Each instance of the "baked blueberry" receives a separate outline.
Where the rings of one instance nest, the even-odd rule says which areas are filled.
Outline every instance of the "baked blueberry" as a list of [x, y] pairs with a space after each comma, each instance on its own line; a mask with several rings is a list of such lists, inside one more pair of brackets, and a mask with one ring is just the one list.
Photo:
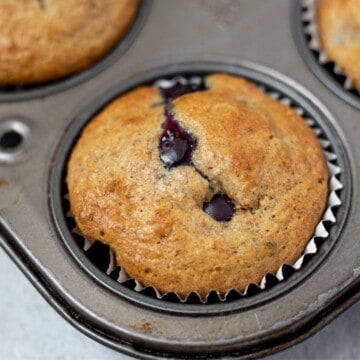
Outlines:
[[192, 165], [192, 153], [195, 148], [196, 144], [196, 140], [188, 133], [183, 129], [180, 126], [173, 118], [173, 117], [170, 113], [164, 125], [164, 130], [162, 135], [160, 139], [160, 157], [164, 164], [168, 167], [176, 166], [181, 165]]
[[204, 211], [213, 218], [218, 221], [227, 222], [231, 220], [233, 215], [235, 211], [235, 205], [231, 199], [227, 195], [223, 194], [218, 194], [213, 197], [209, 202], [205, 202], [203, 208]]

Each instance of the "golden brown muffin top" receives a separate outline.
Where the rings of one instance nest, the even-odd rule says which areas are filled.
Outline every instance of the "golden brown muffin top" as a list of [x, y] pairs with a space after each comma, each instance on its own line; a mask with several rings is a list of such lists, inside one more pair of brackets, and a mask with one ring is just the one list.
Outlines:
[[355, 87], [360, 87], [360, 0], [319, 0], [318, 7], [318, 16], [319, 34], [321, 42], [321, 46], [327, 57], [339, 65], [340, 69], [351, 78]]
[[135, 17], [139, 3], [139, 0], [40, 0], [0, 0], [0, 84], [15, 85], [32, 84], [61, 78], [82, 70], [92, 65], [107, 53], [125, 34]]
[[[206, 78], [207, 90], [179, 96], [173, 103], [174, 118], [197, 142], [192, 158], [193, 165], [168, 168], [162, 163], [159, 153], [159, 139], [163, 133], [162, 125], [165, 121], [163, 100], [158, 89], [151, 87], [140, 87], [116, 99], [86, 126], [72, 152], [68, 165], [67, 182], [72, 213], [81, 232], [88, 238], [101, 241], [114, 249], [117, 263], [131, 276], [145, 285], [152, 285], [162, 292], [174, 291], [183, 297], [194, 290], [204, 297], [212, 288], [223, 294], [232, 287], [242, 291], [250, 282], [257, 283], [268, 272], [275, 272], [284, 262], [293, 263], [301, 254], [321, 217], [327, 197], [327, 169], [319, 142], [309, 127], [293, 110], [259, 91], [256, 86], [241, 78], [223, 74], [214, 74]], [[204, 204], [216, 194], [225, 194], [231, 198], [237, 208], [229, 222], [216, 221], [203, 210]]]

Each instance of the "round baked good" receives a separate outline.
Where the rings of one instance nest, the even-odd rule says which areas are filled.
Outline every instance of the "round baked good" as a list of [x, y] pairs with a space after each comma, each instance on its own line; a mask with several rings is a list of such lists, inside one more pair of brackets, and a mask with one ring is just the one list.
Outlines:
[[17, 85], [32, 84], [54, 80], [64, 77], [88, 68], [110, 51], [119, 40], [123, 37], [134, 20], [139, 4], [139, 0], [66, 0], [0, 0], [0, 85]]
[[352, 80], [355, 87], [360, 87], [360, 0], [319, 0], [317, 12], [318, 22], [318, 30], [321, 43], [321, 47], [327, 57], [339, 65], [340, 69]]
[[306, 123], [290, 108], [264, 94], [253, 84], [242, 78], [224, 74], [215, 74], [205, 77], [205, 89], [172, 89], [163, 91], [151, 86], [139, 87], [113, 101], [86, 126], [71, 154], [68, 164], [67, 181], [71, 211], [84, 237], [106, 243], [115, 251], [117, 264], [122, 266], [128, 274], [144, 285], [151, 285], [163, 293], [173, 291], [183, 297], [194, 290], [204, 297], [212, 288], [223, 294], [232, 287], [241, 291], [250, 283], [258, 283], [267, 272], [276, 272], [283, 263], [293, 263], [299, 258], [322, 215], [327, 197], [327, 168], [318, 140]]

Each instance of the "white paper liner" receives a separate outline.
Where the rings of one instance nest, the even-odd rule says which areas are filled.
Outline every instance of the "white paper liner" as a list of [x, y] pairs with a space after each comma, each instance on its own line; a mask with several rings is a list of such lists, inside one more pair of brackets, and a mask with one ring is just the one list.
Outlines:
[[[352, 80], [347, 74], [343, 72], [341, 68], [334, 59], [330, 59], [324, 52], [321, 48], [321, 44], [320, 37], [318, 32], [317, 15], [317, 0], [301, 0], [301, 6], [304, 11], [302, 14], [301, 21], [310, 23], [304, 27], [304, 33], [309, 35], [310, 39], [308, 43], [309, 49], [318, 52], [318, 61], [320, 65], [326, 65], [324, 64], [335, 63], [332, 70], [336, 76], [337, 75], [343, 76], [345, 79], [343, 84], [343, 88], [348, 91], [351, 90], [356, 90], [360, 96], [360, 88], [356, 88]], [[341, 80], [337, 82], [342, 83]]]
[[[331, 149], [331, 145], [330, 141], [319, 137], [323, 135], [323, 131], [312, 118], [304, 117], [305, 110], [298, 106], [292, 103], [291, 99], [276, 91], [267, 91], [264, 86], [259, 85], [258, 88], [272, 98], [277, 100], [293, 109], [298, 115], [302, 117], [318, 138], [322, 148], [324, 156], [326, 160], [329, 174], [328, 187], [329, 185], [327, 203], [322, 218], [316, 227], [314, 234], [307, 244], [301, 257], [296, 260], [294, 264], [282, 264], [275, 274], [269, 273], [264, 275], [259, 284], [249, 283], [243, 292], [233, 288], [229, 289], [223, 296], [215, 289], [210, 290], [203, 299], [198, 292], [191, 292], [185, 297], [181, 297], [180, 295], [173, 292], [162, 293], [152, 286], [144, 286], [137, 280], [129, 276], [123, 268], [119, 267], [120, 271], [117, 280], [120, 284], [132, 280], [135, 282], [134, 292], [141, 292], [145, 289], [151, 288], [159, 300], [170, 294], [174, 294], [180, 302], [186, 303], [191, 295], [195, 294], [202, 303], [207, 303], [210, 295], [215, 293], [221, 302], [225, 302], [230, 292], [234, 291], [241, 296], [245, 296], [248, 294], [250, 287], [254, 286], [260, 290], [265, 290], [271, 278], [276, 278], [278, 282], [286, 280], [285, 267], [290, 267], [293, 271], [297, 271], [301, 269], [306, 255], [315, 255], [318, 251], [318, 247], [316, 243], [316, 239], [324, 240], [330, 235], [323, 223], [336, 224], [336, 217], [332, 209], [341, 205], [341, 201], [336, 192], [344, 188], [338, 177], [341, 172], [340, 167], [334, 164], [337, 159], [337, 155]], [[172, 87], [177, 82], [184, 84], [200, 84], [203, 78], [196, 76], [188, 79], [179, 76], [169, 80], [159, 80], [154, 83], [154, 86], [165, 88]], [[83, 236], [76, 225], [72, 232], [84, 238], [83, 251], [88, 251], [95, 243]], [[109, 247], [109, 254], [110, 260], [108, 268], [106, 272], [109, 275], [117, 268], [114, 251]], [[69, 211], [67, 216], [73, 217]]]

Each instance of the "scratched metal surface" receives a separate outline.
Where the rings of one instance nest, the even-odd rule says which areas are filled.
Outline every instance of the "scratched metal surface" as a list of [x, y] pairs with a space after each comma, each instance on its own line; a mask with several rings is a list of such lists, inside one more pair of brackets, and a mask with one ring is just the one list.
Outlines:
[[[107, 345], [131, 355], [156, 359], [158, 355], [175, 356], [187, 354], [193, 358], [212, 353], [221, 356], [241, 356], [245, 358], [277, 351], [312, 334], [357, 299], [356, 287], [360, 274], [360, 249], [356, 243], [360, 226], [357, 214], [360, 201], [358, 192], [360, 155], [357, 139], [360, 134], [358, 110], [345, 103], [320, 83], [303, 62], [298, 52], [291, 31], [290, 0], [260, 0], [194, 1], [154, 0], [143, 27], [130, 48], [101, 72], [85, 81], [60, 92], [27, 100], [0, 102], [0, 128], [9, 119], [18, 119], [26, 127], [25, 146], [11, 164], [0, 164], [0, 216], [1, 226], [0, 243], [48, 301], [69, 321], [86, 334]], [[268, 67], [292, 79], [308, 90], [327, 108], [334, 117], [336, 130], [344, 142], [350, 166], [347, 176], [352, 179], [351, 206], [347, 216], [347, 222], [332, 251], [314, 273], [286, 294], [253, 308], [214, 316], [204, 314], [200, 317], [154, 311], [127, 301], [92, 280], [69, 254], [56, 231], [49, 214], [47, 193], [49, 168], [53, 165], [52, 158], [62, 134], [72, 121], [77, 116], [108, 89], [141, 72], [169, 64], [210, 61], [234, 64], [246, 61]]]

